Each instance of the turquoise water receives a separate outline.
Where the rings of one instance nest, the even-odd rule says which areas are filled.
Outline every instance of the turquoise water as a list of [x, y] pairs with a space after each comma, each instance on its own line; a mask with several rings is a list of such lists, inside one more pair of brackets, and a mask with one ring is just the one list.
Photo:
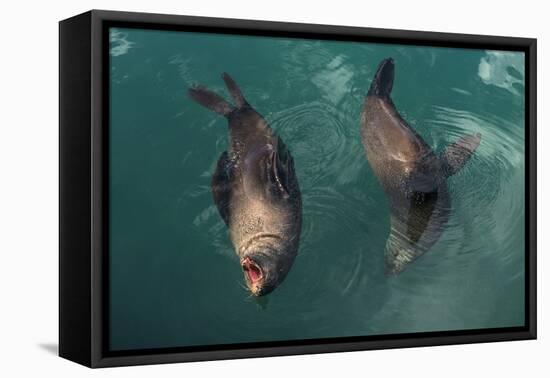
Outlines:
[[[519, 326], [524, 325], [524, 177], [525, 173], [524, 64], [522, 53], [377, 44], [121, 29], [111, 29], [110, 204], [110, 348], [116, 350], [249, 342]], [[259, 300], [250, 297], [244, 287], [243, 276], [226, 228], [213, 202], [209, 183], [219, 156], [228, 147], [227, 120], [194, 103], [186, 94], [188, 87], [199, 83], [229, 99], [220, 73], [227, 72], [236, 80], [250, 104], [267, 119], [292, 153], [303, 200], [303, 223], [299, 253], [287, 278], [273, 293]], [[438, 243], [400, 275], [388, 278], [384, 273], [384, 247], [389, 231], [388, 201], [366, 160], [358, 129], [364, 96], [380, 60], [393, 56], [397, 69], [392, 96], [399, 112], [437, 153], [463, 134], [482, 133], [482, 143], [464, 169], [448, 180], [453, 213]]]

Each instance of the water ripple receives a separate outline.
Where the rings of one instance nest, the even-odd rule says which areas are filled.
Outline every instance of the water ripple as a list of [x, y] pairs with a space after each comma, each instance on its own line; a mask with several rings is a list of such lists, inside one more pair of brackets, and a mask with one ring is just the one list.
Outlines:
[[290, 147], [300, 178], [300, 184], [303, 189], [314, 186], [320, 181], [328, 177], [337, 177], [345, 181], [350, 180], [352, 176], [356, 175], [362, 164], [354, 164], [357, 160], [362, 159], [363, 153], [357, 138], [349, 137], [358, 131], [353, 119], [343, 117], [340, 109], [329, 102], [316, 101], [299, 105], [274, 114], [269, 121], [274, 129], [285, 139], [293, 141]]
[[[523, 225], [524, 203], [523, 177], [525, 148], [524, 144], [523, 123], [517, 124], [510, 120], [498, 117], [493, 114], [481, 112], [477, 113], [445, 107], [434, 106], [434, 118], [429, 121], [437, 150], [442, 151], [445, 146], [466, 134], [480, 132], [482, 136], [480, 145], [471, 158], [461, 171], [449, 179], [449, 190], [451, 194], [453, 213], [446, 227], [439, 249], [444, 250], [447, 258], [438, 261], [443, 264], [451, 262], [465, 269], [468, 264], [472, 264], [471, 255], [478, 259], [483, 255], [498, 254], [500, 261], [517, 260], [517, 235]], [[481, 224], [486, 234], [472, 238], [478, 231]], [[456, 255], [463, 258], [455, 259]]]

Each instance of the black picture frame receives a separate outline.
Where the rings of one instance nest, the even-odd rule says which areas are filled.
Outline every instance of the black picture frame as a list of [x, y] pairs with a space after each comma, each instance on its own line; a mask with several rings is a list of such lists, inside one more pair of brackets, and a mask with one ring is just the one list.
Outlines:
[[[395, 348], [532, 339], [536, 337], [536, 39], [365, 28], [153, 14], [93, 10], [59, 22], [59, 124], [60, 184], [59, 265], [59, 355], [89, 367], [99, 367], [255, 357]], [[108, 258], [108, 180], [109, 176], [108, 135], [109, 77], [108, 28], [114, 26], [150, 29], [174, 30], [353, 41], [395, 43], [413, 45], [493, 49], [525, 52], [526, 148], [527, 162], [525, 182], [526, 242], [525, 326], [521, 327], [352, 337], [294, 341], [286, 341], [112, 352], [108, 351]]]

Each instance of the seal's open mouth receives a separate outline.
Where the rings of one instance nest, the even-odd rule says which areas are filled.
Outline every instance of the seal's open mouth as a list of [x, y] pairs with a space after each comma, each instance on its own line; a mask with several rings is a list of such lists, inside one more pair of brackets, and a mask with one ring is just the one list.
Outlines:
[[243, 260], [241, 264], [243, 269], [250, 284], [254, 285], [258, 283], [262, 280], [263, 276], [263, 274], [261, 268], [251, 259], [247, 257]]

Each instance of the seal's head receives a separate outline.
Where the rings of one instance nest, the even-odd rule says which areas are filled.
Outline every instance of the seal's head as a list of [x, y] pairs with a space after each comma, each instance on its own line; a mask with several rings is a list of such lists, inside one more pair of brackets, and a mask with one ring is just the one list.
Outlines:
[[268, 294], [275, 289], [284, 278], [289, 269], [291, 264], [286, 264], [282, 261], [278, 261], [273, 255], [261, 252], [254, 252], [241, 259], [241, 265], [247, 286], [253, 296], [262, 296]]

